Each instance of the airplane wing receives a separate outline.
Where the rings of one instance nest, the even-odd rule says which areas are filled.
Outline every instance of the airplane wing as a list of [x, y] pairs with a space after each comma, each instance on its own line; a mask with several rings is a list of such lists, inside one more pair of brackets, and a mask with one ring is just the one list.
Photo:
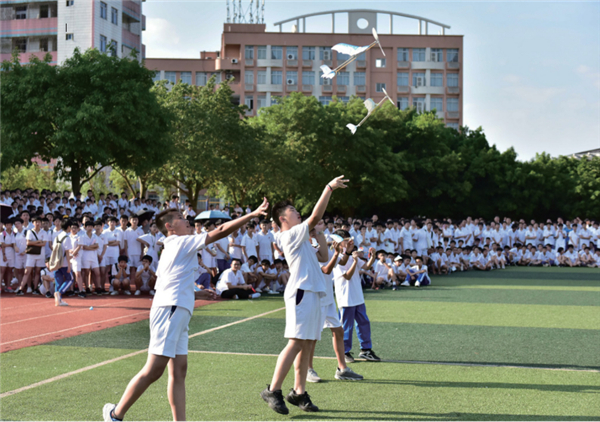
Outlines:
[[364, 104], [368, 111], [368, 113], [371, 113], [377, 106], [375, 102], [370, 98], [369, 98], [364, 101]]
[[361, 46], [361, 47], [348, 44], [344, 43], [340, 43], [333, 46], [332, 49], [340, 53], [345, 54], [352, 56], [358, 55], [359, 54], [367, 50], [369, 46]]

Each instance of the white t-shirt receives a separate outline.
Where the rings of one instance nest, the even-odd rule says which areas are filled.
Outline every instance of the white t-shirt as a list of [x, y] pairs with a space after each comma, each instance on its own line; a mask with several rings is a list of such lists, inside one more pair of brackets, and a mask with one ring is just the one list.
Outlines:
[[[120, 268], [118, 267], [118, 263], [111, 265], [111, 274], [112, 276], [116, 276], [119, 274]], [[129, 276], [130, 272], [130, 265], [127, 264], [127, 265], [124, 271], [126, 275], [125, 278], [126, 278]]]
[[82, 247], [79, 253], [84, 261], [88, 260], [89, 261], [97, 260], [97, 250], [84, 250], [82, 246], [91, 246], [95, 244], [100, 244], [100, 240], [96, 234], [92, 232], [90, 237], [85, 233], [79, 236], [78, 242]]
[[383, 263], [378, 260], [374, 265], [374, 271], [377, 277], [381, 277], [387, 280], [389, 271], [388, 267]]
[[194, 292], [195, 276], [198, 266], [197, 251], [206, 247], [207, 232], [201, 234], [181, 236], [172, 235], [164, 239], [164, 249], [162, 253], [157, 272], [156, 293], [154, 297], [152, 307], [180, 306], [193, 313], [195, 297]]
[[245, 284], [242, 272], [238, 270], [236, 274], [231, 268], [224, 271], [221, 276], [216, 286], [216, 292], [220, 295], [224, 291], [229, 289], [227, 282], [233, 286], [241, 285]]
[[268, 256], [272, 258], [272, 244], [275, 241], [274, 236], [271, 232], [267, 232], [267, 234], [263, 234], [261, 230], [260, 232], [256, 234], [256, 239], [258, 243], [259, 252], [263, 258]]
[[142, 252], [142, 244], [136, 240], [144, 234], [143, 230], [139, 227], [135, 230], [130, 226], [124, 233], [125, 240], [127, 240], [127, 254], [129, 257], [134, 256], [141, 256]]
[[350, 256], [346, 264], [344, 265], [336, 265], [333, 271], [333, 274], [335, 286], [335, 295], [337, 302], [339, 308], [346, 307], [357, 306], [364, 303], [364, 297], [361, 285], [360, 274], [359, 275], [360, 268], [364, 265], [363, 261], [359, 259], [352, 277], [348, 280], [343, 275], [350, 269], [354, 261], [354, 257]]
[[[41, 228], [39, 232], [40, 233], [36, 232], [32, 229], [27, 231], [26, 240], [29, 241], [44, 241], [48, 242], [51, 241], [49, 234], [44, 230], [42, 229]], [[34, 256], [42, 258], [40, 259], [45, 259], [45, 246], [41, 248], [41, 253], [38, 255], [32, 255]], [[37, 240], [36, 238], [37, 235]]]
[[150, 266], [148, 270], [145, 270], [145, 266], [142, 264], [137, 267], [137, 272], [144, 270], [143, 271], [141, 275], [141, 278], [144, 285], [147, 285], [149, 282], [151, 275], [150, 271], [151, 267]]
[[253, 256], [257, 256], [257, 247], [258, 243], [257, 241], [256, 234], [253, 234], [252, 238], [246, 233], [243, 237], [241, 243], [242, 246], [245, 247], [247, 257]]
[[214, 243], [215, 247], [217, 252], [216, 259], [223, 260], [225, 259], [225, 253], [223, 252], [218, 248], [216, 248], [217, 245], [219, 245], [223, 251], [228, 251], [229, 244], [229, 240], [228, 237], [224, 237], [215, 242]]
[[[241, 247], [242, 237], [239, 233], [236, 235], [232, 234], [228, 236], [229, 245], [229, 249], [228, 250], [231, 257], [232, 258], [242, 259], [242, 251]], [[231, 246], [232, 244], [236, 245], [240, 245], [238, 246]]]
[[[121, 241], [124, 233], [116, 228], [112, 232], [109, 228], [103, 231], [102, 236], [106, 243], [113, 241], [119, 241], [121, 244]], [[104, 257], [109, 257], [116, 258], [119, 256], [120, 248], [119, 244], [114, 246], [108, 246]]]
[[295, 226], [287, 231], [281, 232], [280, 243], [289, 266], [290, 276], [285, 292], [284, 297], [287, 298], [293, 297], [298, 289], [301, 289], [318, 293], [321, 297], [325, 296], [325, 291], [326, 281], [319, 264], [309, 238], [309, 227], [307, 221]]
[[412, 235], [409, 229], [403, 228], [402, 228], [400, 233], [401, 237], [403, 240], [403, 246], [405, 250], [408, 249], [413, 249], [413, 244]]

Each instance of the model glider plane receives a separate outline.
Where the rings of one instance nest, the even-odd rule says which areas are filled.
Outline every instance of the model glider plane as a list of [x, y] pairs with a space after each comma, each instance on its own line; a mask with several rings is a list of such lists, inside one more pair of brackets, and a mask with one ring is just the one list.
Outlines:
[[346, 127], [351, 130], [352, 134], [355, 134], [356, 130], [367, 120], [374, 111], [384, 103], [386, 99], [390, 101], [393, 105], [395, 105], [393, 101], [389, 96], [385, 89], [383, 89], [385, 96], [379, 103], [375, 103], [373, 99], [370, 98], [364, 101], [364, 104], [368, 111], [367, 115], [366, 115], [358, 125], [348, 124], [347, 123]]
[[374, 27], [372, 31], [375, 41], [369, 45], [360, 47], [344, 43], [336, 44], [331, 48], [339, 53], [352, 56], [333, 70], [326, 65], [319, 66], [323, 73], [322, 78], [332, 79], [339, 71], [355, 60], [362, 53], [370, 49], [376, 45], [378, 45], [381, 50], [383, 55], [386, 56], [381, 46], [378, 35]]

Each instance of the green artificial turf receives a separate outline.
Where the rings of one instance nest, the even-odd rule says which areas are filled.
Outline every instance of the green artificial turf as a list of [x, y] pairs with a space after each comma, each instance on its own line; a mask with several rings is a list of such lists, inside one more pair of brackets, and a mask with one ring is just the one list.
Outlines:
[[[326, 382], [307, 387], [316, 404], [324, 408], [319, 414], [305, 414], [294, 408], [288, 418], [274, 414], [257, 395], [271, 379], [276, 357], [287, 341], [283, 337], [285, 313], [281, 296], [266, 296], [254, 301], [226, 301], [196, 309], [190, 324], [190, 351], [187, 384], [188, 420], [285, 420], [289, 419], [352, 420], [592, 420], [600, 419], [600, 372], [599, 358], [600, 342], [600, 272], [594, 269], [514, 268], [484, 274], [472, 272], [434, 278], [432, 287], [365, 292], [367, 310], [372, 326], [373, 349], [387, 362], [375, 363], [357, 362], [351, 366], [367, 379], [358, 383], [343, 383], [332, 380], [336, 365], [329, 330], [325, 330], [316, 350], [315, 368]], [[117, 402], [131, 377], [142, 368], [147, 353], [133, 356], [1, 399], [1, 420], [99, 420], [104, 402]], [[1, 392], [5, 392], [148, 347], [148, 320], [0, 354]], [[166, 396], [166, 376], [149, 389], [127, 416], [127, 420], [168, 420], [172, 417]], [[272, 311], [277, 312], [214, 331], [206, 330]], [[446, 362], [450, 365], [400, 363], [391, 361]], [[284, 383], [284, 390], [292, 386], [292, 375]], [[353, 351], [358, 354], [356, 334]], [[258, 355], [218, 354], [232, 352]]]

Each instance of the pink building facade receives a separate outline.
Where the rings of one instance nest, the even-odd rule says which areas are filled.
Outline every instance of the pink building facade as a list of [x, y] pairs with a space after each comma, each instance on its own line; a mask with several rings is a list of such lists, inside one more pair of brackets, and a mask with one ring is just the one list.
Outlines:
[[[379, 35], [385, 56], [377, 46], [365, 52], [330, 81], [321, 78], [320, 65], [325, 64], [333, 69], [348, 58], [331, 50], [331, 46], [340, 43], [367, 45], [374, 41], [370, 29], [376, 26], [376, 13], [390, 13], [390, 24], [392, 20], [391, 12], [365, 11], [338, 11], [326, 13], [348, 13], [350, 33], [335, 33], [335, 22], [332, 18], [332, 33], [316, 33], [298, 32], [298, 28], [310, 14], [285, 21], [297, 21], [291, 32], [267, 32], [264, 24], [225, 23], [221, 39], [221, 50], [216, 52], [202, 52], [200, 59], [145, 59], [146, 67], [157, 72], [155, 80], [165, 79], [173, 83], [180, 81], [195, 85], [203, 85], [215, 73], [218, 82], [226, 78], [233, 78], [231, 86], [234, 91], [234, 101], [249, 106], [248, 115], [255, 115], [260, 108], [271, 105], [275, 98], [297, 92], [317, 97], [321, 103], [328, 104], [334, 96], [344, 102], [354, 95], [363, 98], [373, 98], [376, 102], [383, 98], [383, 88], [387, 91], [401, 110], [413, 106], [419, 111], [436, 110], [438, 116], [449, 126], [458, 129], [463, 123], [463, 35], [444, 35], [449, 26], [417, 17], [411, 17], [419, 20], [419, 35], [402, 35], [393, 33]], [[442, 26], [441, 35], [427, 35], [429, 23]], [[360, 28], [357, 22], [365, 16], [369, 21], [366, 27]]]
[[142, 32], [145, 28], [145, 17], [142, 13], [142, 0], [62, 0], [58, 1], [38, 0], [0, 0], [0, 61], [9, 60], [14, 49], [19, 50], [21, 63], [28, 63], [32, 55], [42, 59], [48, 52], [52, 57], [52, 64], [60, 64], [74, 53], [75, 48], [79, 48], [82, 52], [90, 48], [96, 48], [103, 52], [121, 57], [128, 56], [134, 49], [139, 52], [138, 57], [141, 61], [145, 55], [145, 47], [142, 43]]

